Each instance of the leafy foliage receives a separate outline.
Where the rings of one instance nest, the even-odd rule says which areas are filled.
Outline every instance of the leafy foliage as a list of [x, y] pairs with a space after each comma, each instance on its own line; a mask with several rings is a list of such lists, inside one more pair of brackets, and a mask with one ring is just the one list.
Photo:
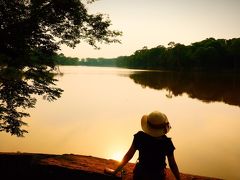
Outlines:
[[65, 54], [60, 53], [62, 54], [54, 55], [53, 57], [55, 64], [62, 65], [79, 65], [79, 58], [75, 57], [67, 57], [63, 55]]
[[240, 71], [240, 38], [228, 39], [230, 40], [209, 38], [202, 41], [193, 43], [187, 46], [179, 43], [170, 42], [167, 47], [160, 45], [156, 47], [149, 49], [145, 46], [141, 49], [135, 51], [132, 55], [128, 56], [122, 56], [115, 58], [111, 59], [97, 58], [90, 58], [82, 59], [79, 63], [75, 64], [94, 66], [104, 66], [105, 64], [113, 66], [129, 68], [148, 69], [175, 70], [207, 71]]
[[24, 109], [29, 108], [33, 108], [36, 103], [36, 98], [32, 97], [33, 94], [42, 95], [49, 101], [53, 101], [57, 98], [59, 98], [63, 90], [59, 88], [54, 87], [54, 82], [55, 80], [51, 71], [45, 68], [41, 68], [36, 69], [30, 68], [24, 71], [22, 70], [18, 70], [14, 68], [3, 68], [0, 72], [0, 98], [1, 102], [0, 107], [0, 131], [5, 131], [18, 136], [24, 136], [22, 135], [28, 131], [21, 129], [21, 125], [28, 125], [22, 121], [22, 117], [28, 117], [30, 114], [23, 112]]
[[84, 3], [78, 0], [0, 0], [0, 39], [1, 37], [0, 46], [0, 131], [10, 132], [12, 135], [23, 136], [26, 131], [20, 127], [27, 124], [21, 119], [30, 115], [22, 110], [34, 107], [36, 100], [32, 95], [36, 94], [44, 97], [50, 101], [59, 98], [63, 90], [55, 87], [54, 71], [56, 63], [54, 57], [61, 46], [63, 44], [73, 48], [83, 40], [87, 42], [94, 47], [98, 48], [98, 43], [111, 43], [120, 42], [116, 37], [121, 35], [120, 31], [110, 30], [111, 21], [107, 17], [102, 14], [89, 14], [86, 7], [87, 3], [93, 3], [95, 0], [89, 0]]
[[240, 38], [228, 39], [230, 40], [209, 38], [202, 41], [194, 43], [188, 46], [182, 44], [171, 42], [169, 43], [169, 47], [159, 46], [149, 49], [145, 47], [141, 50], [137, 50], [133, 55], [122, 57], [117, 58], [117, 66], [122, 67], [132, 68], [151, 69], [156, 69], [179, 70], [199, 70], [220, 71], [224, 70], [233, 71], [240, 71]]

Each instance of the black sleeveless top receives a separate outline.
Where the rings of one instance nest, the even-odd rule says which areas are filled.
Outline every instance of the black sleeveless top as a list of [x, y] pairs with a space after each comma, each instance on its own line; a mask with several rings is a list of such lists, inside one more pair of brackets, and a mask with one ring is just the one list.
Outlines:
[[151, 171], [151, 172], [164, 170], [166, 166], [166, 156], [169, 155], [173, 154], [173, 152], [175, 148], [171, 140], [171, 138], [169, 138], [165, 135], [157, 138], [151, 136], [147, 134], [142, 131], [140, 131], [134, 135], [133, 145], [139, 152], [139, 166], [140, 164], [142, 170]]

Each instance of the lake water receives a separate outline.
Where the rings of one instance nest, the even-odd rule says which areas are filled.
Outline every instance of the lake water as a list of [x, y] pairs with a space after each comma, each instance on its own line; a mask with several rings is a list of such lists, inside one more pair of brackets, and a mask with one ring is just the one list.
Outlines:
[[[18, 138], [5, 133], [0, 133], [0, 152], [26, 152], [59, 154], [70, 153], [95, 156], [110, 159], [121, 159], [131, 144], [134, 134], [141, 129], [140, 120], [143, 114], [147, 114], [154, 110], [159, 110], [166, 114], [172, 127], [168, 135], [172, 140], [176, 148], [175, 157], [181, 172], [227, 179], [240, 179], [239, 165], [240, 159], [240, 76], [225, 74], [176, 73], [134, 70], [115, 68], [85, 67], [60, 67], [63, 76], [57, 76], [57, 85], [64, 90], [61, 98], [56, 101], [50, 103], [39, 97], [35, 108], [27, 110], [32, 116], [24, 120], [28, 123], [27, 129], [29, 133], [23, 138]], [[136, 162], [137, 154], [132, 158], [132, 162]]]

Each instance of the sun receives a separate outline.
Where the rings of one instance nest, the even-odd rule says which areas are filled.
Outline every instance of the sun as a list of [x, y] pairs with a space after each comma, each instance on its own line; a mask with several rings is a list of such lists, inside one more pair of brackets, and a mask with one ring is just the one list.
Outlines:
[[112, 159], [119, 161], [121, 161], [124, 155], [123, 152], [119, 151], [115, 152], [114, 152], [112, 156]]

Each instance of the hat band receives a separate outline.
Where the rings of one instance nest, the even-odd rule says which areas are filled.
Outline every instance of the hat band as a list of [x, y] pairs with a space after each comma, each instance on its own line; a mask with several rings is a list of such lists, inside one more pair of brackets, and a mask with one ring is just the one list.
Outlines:
[[155, 129], [161, 129], [165, 128], [168, 123], [158, 124], [152, 124], [151, 122], [147, 121], [147, 124], [150, 128]]

